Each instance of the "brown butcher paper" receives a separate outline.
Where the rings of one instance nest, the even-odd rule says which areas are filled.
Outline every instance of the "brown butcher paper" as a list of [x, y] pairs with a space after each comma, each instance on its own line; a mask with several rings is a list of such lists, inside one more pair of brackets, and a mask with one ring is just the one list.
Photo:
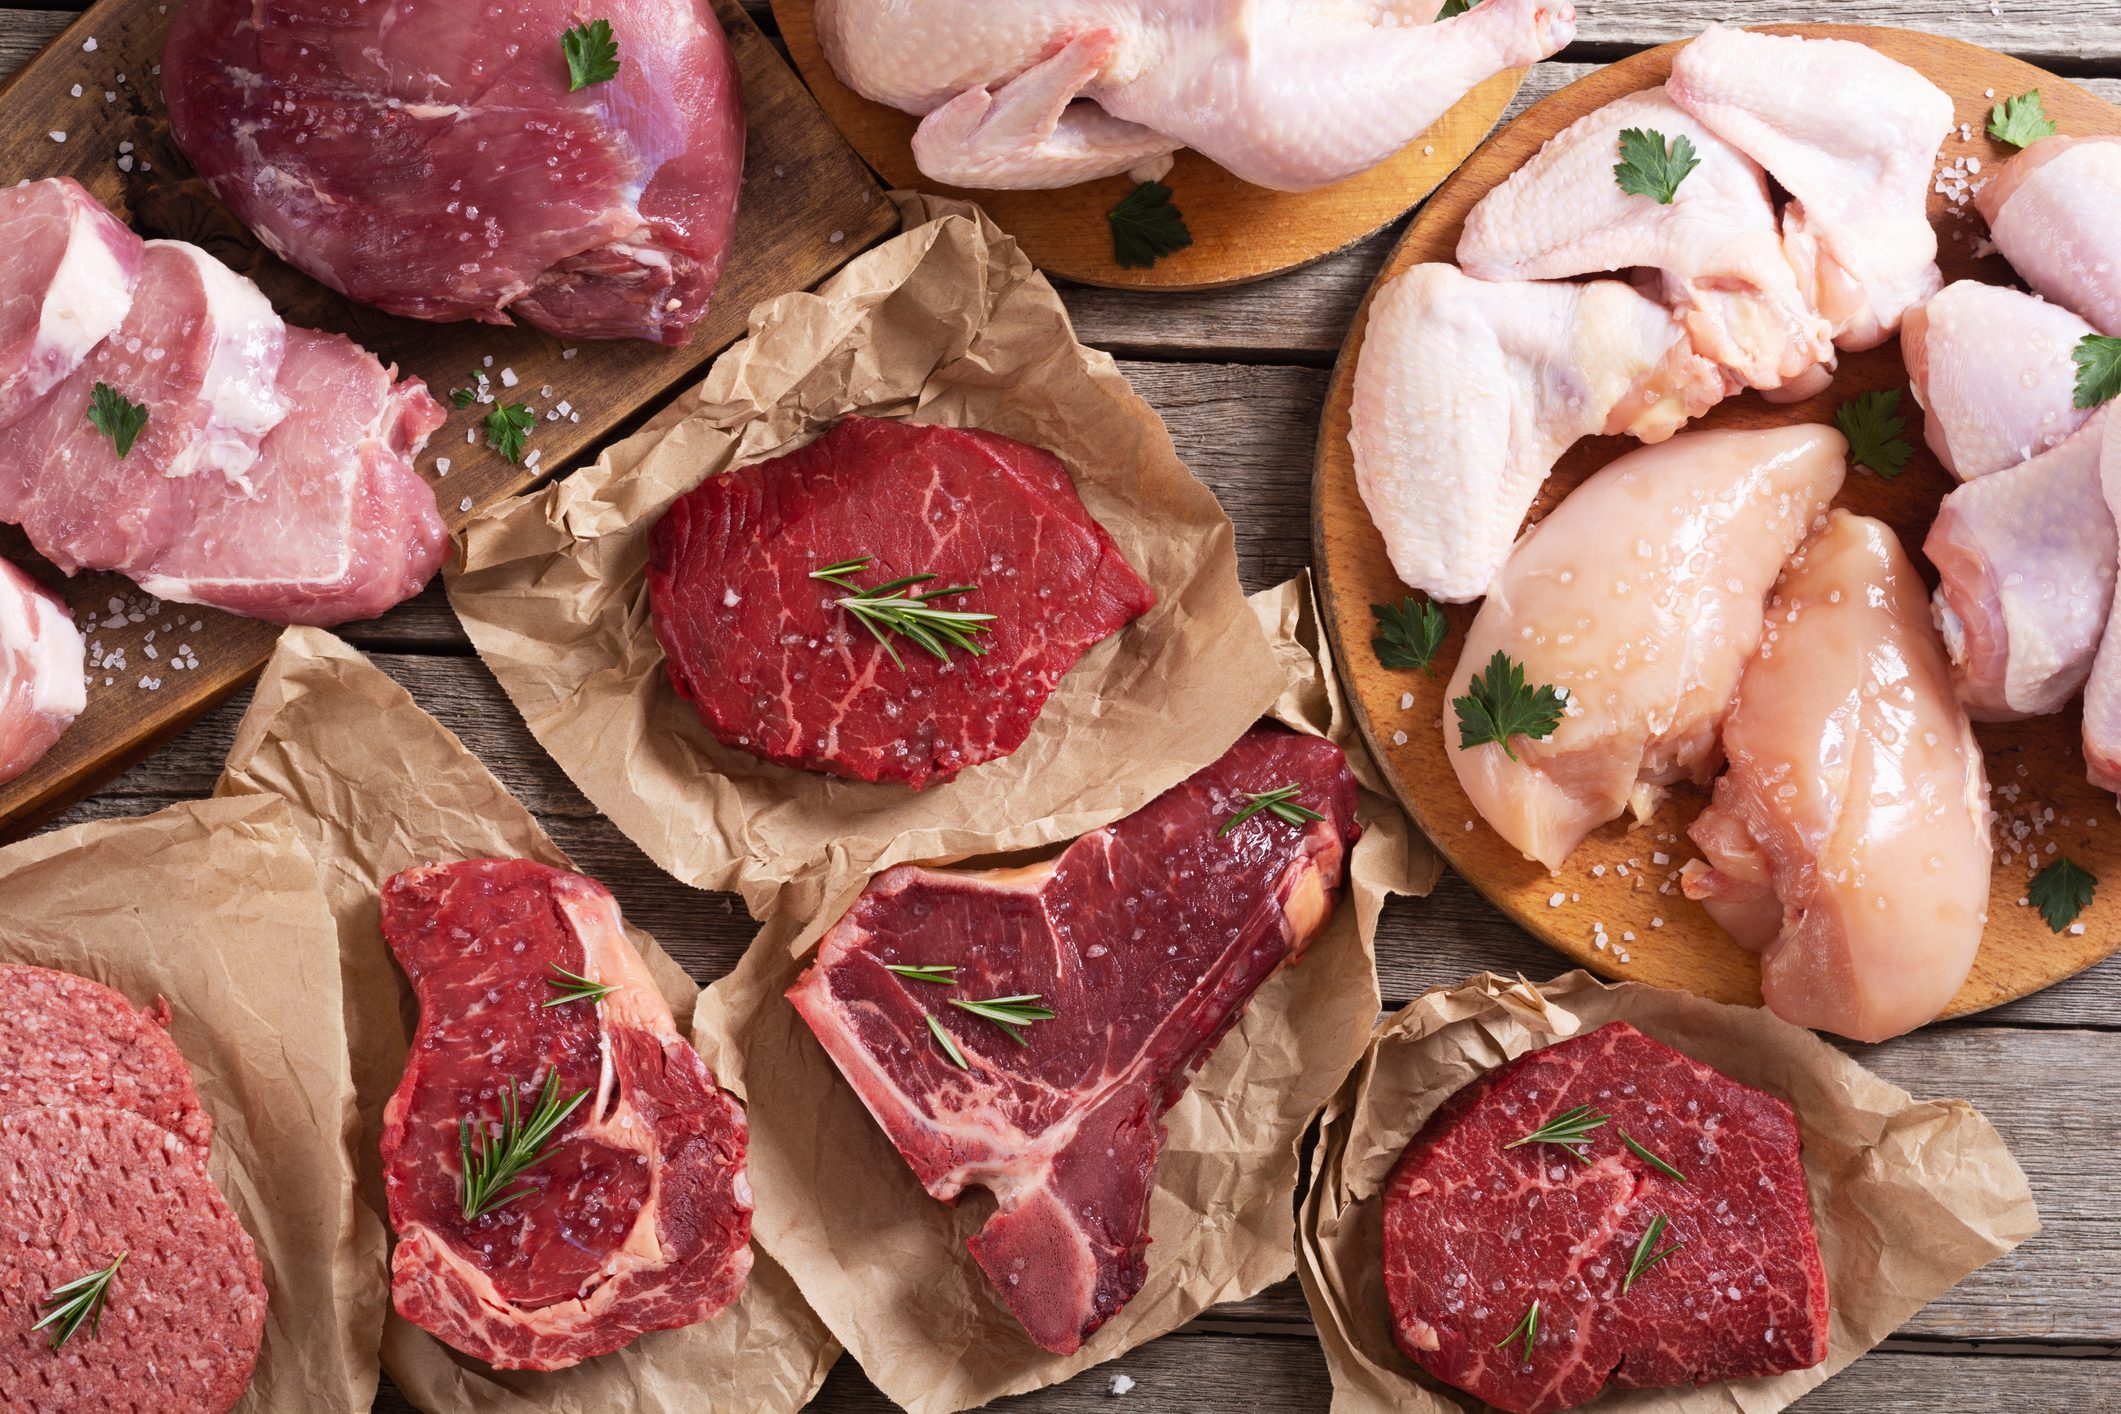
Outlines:
[[[385, 1216], [378, 1151], [382, 1106], [399, 1081], [418, 1008], [380, 933], [379, 889], [395, 873], [413, 865], [486, 857], [523, 857], [561, 868], [574, 868], [527, 811], [448, 730], [356, 651], [322, 630], [297, 628], [283, 636], [242, 722], [217, 791], [223, 796], [284, 798], [316, 859], [336, 931], [333, 947], [343, 972], [358, 1107], [361, 1192], [366, 1212]], [[717, 1414], [786, 1414], [809, 1401], [839, 1350], [784, 1271], [754, 1244], [755, 1264], [741, 1299], [702, 1324], [646, 1335], [625, 1349], [556, 1373], [498, 1371], [452, 1350], [389, 1311], [382, 1333], [382, 1362], [408, 1399], [437, 1414], [691, 1414], [711, 1403]], [[650, 937], [629, 926], [627, 932], [680, 1021], [691, 1014], [698, 988]], [[381, 1321], [387, 1283], [381, 1239], [366, 1270]]]
[[[255, 1245], [268, 1292], [263, 1343], [251, 1385], [235, 1408], [242, 1414], [367, 1414], [374, 1399], [382, 1306], [383, 1225], [354, 1195], [355, 1099], [342, 1016], [337, 937], [311, 861], [289, 810], [278, 800], [189, 802], [140, 818], [100, 821], [46, 834], [0, 850], [0, 960], [71, 972], [108, 985], [142, 1006], [168, 1001], [170, 1034], [187, 1063], [213, 1127], [208, 1169]], [[65, 1358], [94, 1361], [96, 1341], [123, 1338], [109, 1329], [68, 1342]]]
[[[1281, 676], [1238, 585], [1232, 528], [1213, 495], [1180, 461], [1165, 428], [1105, 355], [1077, 344], [1058, 296], [1009, 239], [972, 206], [901, 196], [908, 231], [854, 261], [813, 293], [790, 293], [752, 310], [749, 337], [716, 360], [706, 381], [590, 466], [540, 493], [503, 503], [463, 528], [463, 564], [449, 573], [449, 595], [471, 638], [538, 738], [588, 798], [667, 872], [696, 887], [738, 890], [758, 917], [791, 885], [789, 906], [808, 916], [822, 904], [825, 879], [873, 872], [894, 846], [903, 858], [940, 858], [1018, 849], [1086, 830], [1129, 812], [1209, 762], [1275, 699]], [[651, 528], [670, 503], [709, 476], [796, 447], [848, 412], [986, 429], [1053, 451], [1068, 467], [1084, 503], [1159, 597], [1156, 608], [1093, 649], [1061, 682], [1019, 750], [917, 793], [897, 784], [856, 782], [775, 766], [717, 742], [670, 685], [652, 624], [644, 572]]]
[[1595, 1400], [1595, 1408], [1675, 1414], [1770, 1414], [1789, 1405], [1866, 1352], [1956, 1282], [2038, 1232], [2039, 1221], [2025, 1176], [1992, 1126], [1962, 1100], [1917, 1101], [1812, 1034], [1759, 1008], [1725, 1005], [1639, 983], [1605, 984], [1579, 970], [1541, 986], [1482, 974], [1455, 988], [1433, 990], [1381, 1024], [1359, 1064], [1326, 1110], [1300, 1214], [1299, 1272], [1333, 1375], [1332, 1414], [1449, 1414], [1488, 1407], [1422, 1373], [1392, 1342], [1382, 1271], [1382, 1190], [1394, 1162], [1437, 1105], [1461, 1087], [1512, 1057], [1619, 1020], [1726, 1074], [1791, 1102], [1798, 1118], [1814, 1219], [1827, 1272], [1831, 1317], [1828, 1357], [1814, 1369], [1700, 1388], [1616, 1391]]
[[[1268, 694], [1272, 714], [1293, 728], [1340, 742], [1363, 786], [1357, 813], [1365, 831], [1350, 858], [1351, 890], [1301, 960], [1270, 978], [1170, 1113], [1152, 1201], [1146, 1285], [1074, 1355], [1054, 1356], [1032, 1344], [964, 1246], [993, 1206], [982, 1193], [951, 1207], [930, 1198], [784, 997], [817, 940], [857, 897], [870, 873], [841, 869], [827, 884], [822, 908], [776, 912], [733, 974], [702, 994], [694, 1040], [719, 1076], [751, 1102], [758, 1241], [789, 1270], [811, 1303], [883, 1393], [915, 1414], [944, 1414], [1057, 1382], [1176, 1328], [1214, 1304], [1246, 1297], [1289, 1275], [1293, 1261], [1292, 1207], [1301, 1134], [1361, 1052], [1380, 1007], [1372, 947], [1385, 894], [1426, 891], [1437, 875], [1435, 857], [1383, 792], [1343, 710], [1305, 580], [1254, 596], [1253, 610], [1273, 637], [1281, 691]], [[1047, 852], [1081, 831], [1069, 816], [1041, 819], [1010, 842]], [[1250, 720], [1228, 729], [1200, 727], [1203, 760], [1213, 761]]]

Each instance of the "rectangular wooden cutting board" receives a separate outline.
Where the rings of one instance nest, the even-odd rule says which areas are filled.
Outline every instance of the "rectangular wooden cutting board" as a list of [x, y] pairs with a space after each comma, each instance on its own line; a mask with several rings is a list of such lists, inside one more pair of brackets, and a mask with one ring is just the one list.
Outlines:
[[[481, 508], [593, 453], [622, 422], [695, 378], [714, 355], [743, 333], [749, 309], [760, 300], [810, 286], [897, 227], [896, 214], [874, 178], [829, 122], [791, 69], [734, 0], [713, 0], [741, 70], [749, 133], [735, 247], [710, 309], [681, 350], [635, 341], [567, 344], [532, 329], [410, 321], [353, 304], [273, 258], [206, 190], [171, 141], [160, 94], [159, 60], [177, 0], [103, 0], [0, 87], [0, 182], [72, 176], [145, 235], [191, 240], [259, 284], [289, 323], [345, 333], [408, 375], [421, 376], [451, 414], [418, 461], [453, 529]], [[88, 708], [42, 762], [0, 789], [0, 838], [14, 836], [146, 753], [250, 678], [265, 662], [279, 633], [275, 626], [196, 606], [156, 604], [118, 575], [84, 573], [68, 581], [33, 553], [19, 530], [0, 529], [0, 553], [64, 595], [91, 646]], [[452, 407], [448, 391], [470, 384], [474, 371], [484, 371], [501, 401], [527, 403], [539, 417], [522, 466], [508, 463], [487, 447], [480, 427], [488, 406]]]

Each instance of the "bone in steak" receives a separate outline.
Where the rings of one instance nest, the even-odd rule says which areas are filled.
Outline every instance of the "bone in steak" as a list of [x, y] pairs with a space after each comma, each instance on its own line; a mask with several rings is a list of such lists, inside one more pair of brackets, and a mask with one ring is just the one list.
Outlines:
[[[673, 683], [720, 741], [778, 763], [870, 781], [892, 780], [918, 788], [1020, 747], [1052, 689], [1088, 650], [1155, 605], [1155, 596], [1084, 507], [1062, 462], [1044, 450], [989, 432], [850, 416], [798, 450], [710, 478], [672, 504], [652, 533], [648, 576], [655, 626]], [[978, 655], [953, 647], [942, 661], [901, 636], [889, 640], [899, 662], [839, 600], [849, 591], [811, 576], [814, 571], [862, 556], [871, 557], [856, 582], [873, 587], [910, 574], [936, 576], [910, 592], [973, 585], [939, 606], [995, 615]]]
[[280, 257], [356, 300], [413, 318], [508, 323], [512, 314], [563, 338], [640, 338], [681, 345], [704, 310], [729, 252], [742, 169], [744, 128], [740, 81], [729, 43], [706, 0], [609, 0], [593, 9], [617, 41], [618, 74], [572, 92], [561, 36], [593, 13], [573, 0], [511, 0], [477, 9], [418, 0], [374, 0], [350, 8], [334, 0], [189, 0], [170, 31], [161, 78], [175, 138], [216, 194]]
[[[736, 1299], [750, 1267], [751, 1194], [744, 1170], [746, 1120], [674, 1025], [670, 1009], [629, 941], [612, 895], [590, 880], [527, 860], [482, 860], [412, 869], [394, 877], [382, 892], [382, 931], [419, 997], [420, 1019], [402, 1080], [385, 1107], [381, 1146], [390, 1221], [398, 1239], [390, 1265], [397, 1312], [457, 1349], [501, 1368], [555, 1370], [625, 1347], [644, 1332], [694, 1324]], [[513, 1086], [526, 1119], [555, 1070], [560, 1098], [589, 1092], [513, 1186], [525, 1195], [466, 1220], [460, 1183], [460, 1123], [492, 1136], [500, 1129], [500, 1096]], [[562, 1000], [558, 968], [615, 989], [600, 999]]]
[[11, 780], [39, 761], [85, 708], [85, 645], [64, 604], [12, 564], [0, 559], [0, 782]]
[[0, 190], [0, 429], [9, 426], [76, 368], [125, 318], [143, 258], [142, 242], [71, 178], [55, 178]]
[[[1818, 1364], [1828, 1352], [1828, 1293], [1808, 1200], [1796, 1118], [1789, 1104], [1729, 1078], [1619, 1022], [1519, 1057], [1453, 1093], [1410, 1144], [1391, 1174], [1384, 1200], [1384, 1270], [1396, 1342], [1427, 1372], [1511, 1414], [1532, 1414], [1582, 1405], [1607, 1388], [1649, 1388], [1766, 1376]], [[1607, 1118], [1584, 1137], [1583, 1162], [1552, 1142], [1509, 1145], [1581, 1105]], [[1680, 1245], [1626, 1282], [1641, 1241], [1657, 1217], [1667, 1219], [1656, 1249]], [[1673, 1179], [1628, 1148], [1624, 1133], [1685, 1177]], [[1528, 1354], [1521, 1325], [1535, 1299], [1540, 1309]]]
[[[1145, 1281], [1148, 1209], [1164, 1129], [1159, 1121], [1264, 980], [1305, 948], [1327, 921], [1355, 838], [1356, 787], [1339, 747], [1267, 725], [1250, 730], [1221, 758], [1124, 819], [1078, 839], [1053, 862], [984, 874], [900, 866], [879, 876], [820, 942], [816, 960], [787, 995], [932, 1196], [952, 1202], [970, 1185], [989, 1189], [998, 1210], [968, 1245], [1005, 1303], [1043, 1349], [1068, 1354], [1126, 1303]], [[1023, 1041], [949, 1002], [1030, 995], [1057, 1015], [1021, 1027]], [[1220, 834], [1253, 794], [1289, 786], [1322, 820], [1293, 824], [1265, 811]], [[892, 973], [892, 965], [955, 968], [949, 987]], [[941, 1025], [967, 1064], [962, 1069], [929, 1031]]]
[[0, 1112], [37, 1105], [99, 1105], [129, 1110], [185, 1138], [203, 1159], [211, 1142], [212, 1122], [202, 1107], [186, 1061], [168, 1035], [169, 1009], [165, 1001], [151, 1011], [137, 1006], [118, 991], [87, 978], [36, 966], [0, 963], [0, 1053], [9, 1063], [0, 1070]]

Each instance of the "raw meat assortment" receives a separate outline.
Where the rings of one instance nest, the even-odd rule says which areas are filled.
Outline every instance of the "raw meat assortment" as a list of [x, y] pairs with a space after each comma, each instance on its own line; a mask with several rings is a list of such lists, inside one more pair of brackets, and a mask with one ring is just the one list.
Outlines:
[[1768, 1007], [1787, 1020], [1869, 1042], [1896, 1036], [1936, 1018], [1966, 979], [1986, 921], [1990, 876], [1988, 790], [1980, 748], [1957, 700], [1920, 577], [1889, 527], [1836, 509], [1822, 532], [1792, 561], [1769, 607], [1770, 631], [1741, 679], [1722, 737], [1729, 767], [1689, 832], [1706, 859], [1688, 864], [1683, 886], [1738, 943], [1761, 952], [1761, 990]]
[[2100, 457], [2108, 415], [2101, 409], [2072, 437], [2033, 459], [1969, 482], [1943, 497], [1922, 549], [1940, 576], [1932, 609], [1950, 657], [1957, 694], [1975, 720], [2003, 721], [2058, 712], [2084, 684], [2109, 615], [2116, 573], [2117, 531], [2101, 487]]
[[1946, 469], [1964, 482], [2019, 464], [2060, 444], [2084, 424], [2090, 413], [2075, 406], [2073, 349], [2093, 328], [2068, 309], [2004, 287], [1959, 280], [1910, 313], [1902, 335], [1902, 349], [1914, 397], [1924, 411], [1924, 439]]
[[1645, 820], [1668, 785], [1709, 780], [1720, 761], [1718, 735], [1741, 673], [1762, 638], [1764, 603], [1785, 561], [1823, 515], [1845, 478], [1846, 441], [1830, 427], [1803, 425], [1768, 431], [1692, 432], [1621, 457], [1586, 481], [1518, 543], [1469, 629], [1444, 697], [1456, 701], [1498, 650], [1521, 664], [1528, 680], [1565, 691], [1568, 710], [1548, 739], [1462, 747], [1454, 722], [1444, 726], [1453, 766], [1474, 807], [1505, 840], [1554, 871], [1592, 830], [1630, 810]]
[[2040, 138], [2003, 166], [1999, 174], [1976, 195], [1976, 205], [1989, 224], [1996, 247], [2035, 291], [2083, 316], [2104, 335], [2121, 335], [2121, 136]]
[[[828, 933], [789, 998], [930, 1194], [951, 1203], [975, 1185], [993, 1193], [998, 1209], [969, 1245], [998, 1294], [1041, 1348], [1070, 1354], [1138, 1291], [1145, 1279], [1148, 1209], [1163, 1132], [1159, 1122], [1263, 981], [1300, 954], [1328, 920], [1356, 836], [1356, 785], [1337, 746], [1263, 725], [1246, 733], [1223, 757], [1126, 818], [1078, 839], [1054, 860], [1025, 868], [977, 873], [902, 866], [879, 875]], [[1029, 995], [1054, 1014], [1010, 1032], [949, 1002]], [[1220, 833], [1252, 795], [1287, 788], [1320, 820], [1290, 822], [1263, 811]], [[891, 972], [892, 966], [945, 970], [948, 986]]]
[[726, 38], [705, 0], [616, 0], [595, 10], [617, 43], [617, 75], [572, 91], [561, 36], [588, 16], [568, 0], [514, 0], [484, 8], [469, 25], [460, 7], [409, 0], [373, 0], [349, 9], [335, 0], [188, 0], [172, 28], [161, 71], [174, 137], [213, 191], [280, 257], [352, 299], [415, 318], [510, 323], [512, 315], [562, 338], [641, 338], [679, 346], [705, 311], [730, 250], [743, 163], [744, 123], [739, 76]]
[[86, 978], [46, 968], [0, 963], [0, 1052], [9, 1062], [0, 1073], [0, 1112], [28, 1106], [58, 1104], [111, 1107], [131, 1111], [185, 1139], [203, 1159], [211, 1139], [212, 1121], [202, 1107], [185, 1060], [167, 1034], [169, 1008], [165, 1001], [152, 1010], [137, 1007], [120, 992]]
[[[989, 432], [849, 416], [797, 450], [712, 477], [672, 504], [653, 530], [647, 574], [656, 629], [672, 683], [720, 741], [772, 762], [864, 780], [922, 786], [1017, 750], [1055, 686], [1086, 652], [1155, 605], [1155, 596], [1084, 507], [1062, 462], [1044, 450]], [[906, 638], [870, 628], [840, 602], [853, 592], [815, 573], [864, 557], [853, 582], [873, 588], [916, 574], [935, 577], [912, 591], [968, 588], [939, 602], [942, 608], [994, 615], [976, 653], [955, 646], [941, 659]]]
[[1409, 143], [1477, 84], [1506, 69], [1531, 65], [1574, 38], [1574, 8], [1567, 0], [1492, 0], [1454, 18], [1426, 24], [1435, 7], [1314, 5], [1285, 0], [1183, 7], [1137, 0], [939, 0], [911, 7], [897, 0], [817, 0], [817, 36], [838, 76], [861, 95], [923, 117], [912, 150], [923, 174], [954, 186], [1048, 189], [1141, 169], [1161, 171], [1171, 153], [1190, 146], [1247, 182], [1282, 190], [1308, 190], [1364, 172]]
[[0, 430], [9, 426], [76, 369], [125, 317], [140, 270], [143, 243], [70, 177], [0, 188]]
[[15, 778], [38, 762], [86, 707], [85, 645], [64, 604], [12, 564], [0, 559], [0, 783]]
[[[382, 931], [418, 996], [420, 1016], [403, 1077], [384, 1109], [381, 1143], [389, 1217], [397, 1239], [390, 1264], [397, 1312], [458, 1350], [504, 1369], [555, 1370], [625, 1347], [645, 1332], [690, 1325], [716, 1314], [739, 1295], [750, 1267], [751, 1192], [745, 1175], [746, 1119], [689, 1045], [625, 933], [615, 900], [591, 880], [526, 860], [479, 860], [411, 869], [390, 880], [382, 893]], [[508, 1188], [522, 1195], [467, 1216], [461, 1125], [497, 1145], [506, 1131], [502, 1096], [512, 1093], [527, 1123], [549, 1084], [559, 1100], [585, 1096]], [[566, 999], [573, 985], [563, 973], [612, 990], [599, 998]]]
[[1372, 302], [1354, 384], [1350, 438], [1358, 487], [1400, 579], [1438, 599], [1461, 602], [1479, 598], [1502, 565], [1539, 488], [1562, 453], [1585, 436], [1627, 433], [1647, 442], [1660, 441], [1722, 398], [1726, 385], [1716, 366], [1693, 351], [1680, 318], [1624, 283], [1483, 282], [1441, 263], [1414, 266], [1382, 287]]
[[[1808, 1199], [1799, 1128], [1792, 1107], [1616, 1022], [1518, 1057], [1458, 1089], [1430, 1118], [1393, 1168], [1384, 1196], [1383, 1264], [1394, 1338], [1401, 1351], [1430, 1374], [1510, 1414], [1538, 1414], [1585, 1404], [1607, 1389], [1639, 1389], [1755, 1378], [1817, 1366], [1828, 1354], [1829, 1294]], [[1574, 1147], [1521, 1140], [1580, 1107], [1600, 1121]], [[1660, 1218], [1652, 1248], [1671, 1251], [1630, 1277], [1641, 1242]], [[1685, 1177], [1674, 1179], [1629, 1148], [1623, 1133]], [[1511, 1334], [1537, 1300], [1536, 1335]]]

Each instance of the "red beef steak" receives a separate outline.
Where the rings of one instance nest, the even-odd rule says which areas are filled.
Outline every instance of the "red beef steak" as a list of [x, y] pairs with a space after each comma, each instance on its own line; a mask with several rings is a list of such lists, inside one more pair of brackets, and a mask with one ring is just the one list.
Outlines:
[[[419, 997], [420, 1019], [403, 1078], [385, 1108], [381, 1146], [390, 1221], [397, 1238], [391, 1261], [393, 1300], [400, 1314], [457, 1349], [501, 1368], [554, 1370], [621, 1348], [643, 1333], [702, 1321], [737, 1298], [749, 1269], [750, 1191], [744, 1171], [746, 1120], [674, 1025], [670, 1010], [627, 939], [611, 894], [587, 879], [526, 860], [483, 860], [406, 870], [384, 886], [383, 933]], [[522, 1196], [465, 1217], [461, 1125], [494, 1139], [503, 1128], [502, 1098], [513, 1091], [520, 1119], [532, 1116], [551, 1075], [559, 1098], [586, 1095], [545, 1144], [542, 1156], [507, 1185]], [[612, 990], [587, 997], [562, 972]]]
[[[1155, 596], [1080, 502], [1066, 468], [1048, 452], [993, 433], [849, 416], [803, 448], [714, 477], [672, 504], [652, 533], [648, 577], [655, 624], [671, 680], [719, 741], [783, 765], [866, 780], [922, 785], [1017, 750], [1058, 682], [1090, 648], [1154, 606]], [[889, 650], [840, 601], [850, 591], [813, 577], [820, 568], [866, 557], [855, 582], [871, 588], [911, 574], [937, 576], [912, 592], [970, 585], [938, 606], [995, 615], [979, 655], [953, 648], [943, 660], [894, 635]]]
[[[1006, 1305], [1044, 1349], [1069, 1354], [1140, 1289], [1146, 1274], [1148, 1208], [1167, 1111], [1261, 984], [1301, 952], [1327, 921], [1357, 829], [1355, 783], [1337, 746], [1275, 727], [1254, 727], [1221, 758], [1127, 818], [1078, 839], [1055, 860], [1031, 868], [978, 872], [899, 867], [880, 874], [820, 943], [815, 962], [788, 996], [930, 1194], [950, 1202], [972, 1185], [993, 1193], [998, 1209], [969, 1245]], [[1008, 1030], [951, 1003], [1029, 995], [1055, 1016]], [[1221, 832], [1255, 794], [1293, 785], [1315, 822], [1255, 812], [1227, 834]], [[908, 976], [892, 967], [946, 968], [947, 984]]]
[[[1391, 1174], [1384, 1202], [1384, 1266], [1395, 1340], [1427, 1372], [1512, 1414], [1533, 1414], [1583, 1405], [1605, 1389], [1690, 1385], [1771, 1375], [1818, 1364], [1828, 1353], [1828, 1292], [1809, 1206], [1796, 1117], [1787, 1103], [1737, 1082], [1619, 1022], [1504, 1064], [1451, 1096], [1410, 1144]], [[1604, 1118], [1575, 1145], [1520, 1141], [1581, 1108], [1578, 1123]], [[1666, 1172], [1627, 1144], [1630, 1138], [1683, 1178]], [[1658, 1218], [1665, 1220], [1653, 1248], [1640, 1247]], [[1527, 1346], [1528, 1313], [1536, 1300], [1539, 1316]]]

